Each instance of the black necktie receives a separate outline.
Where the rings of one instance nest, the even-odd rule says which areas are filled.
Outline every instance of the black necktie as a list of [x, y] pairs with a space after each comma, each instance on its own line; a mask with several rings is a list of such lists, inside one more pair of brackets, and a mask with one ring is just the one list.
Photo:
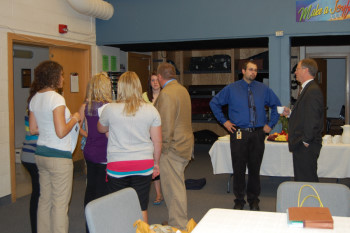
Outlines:
[[250, 122], [253, 127], [255, 127], [256, 123], [256, 110], [253, 94], [251, 90], [251, 88], [249, 84], [248, 86], [248, 100], [249, 114]]

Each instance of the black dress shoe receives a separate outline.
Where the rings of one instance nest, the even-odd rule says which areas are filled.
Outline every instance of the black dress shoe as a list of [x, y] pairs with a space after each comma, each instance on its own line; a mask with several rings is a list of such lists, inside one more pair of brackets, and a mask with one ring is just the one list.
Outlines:
[[244, 206], [244, 204], [239, 202], [237, 202], [237, 204], [236, 202], [233, 208], [233, 209], [242, 210], [243, 210]]
[[259, 204], [259, 201], [258, 200], [254, 200], [253, 202], [249, 204], [250, 206], [250, 210], [255, 211], [259, 211], [260, 210], [258, 202]]

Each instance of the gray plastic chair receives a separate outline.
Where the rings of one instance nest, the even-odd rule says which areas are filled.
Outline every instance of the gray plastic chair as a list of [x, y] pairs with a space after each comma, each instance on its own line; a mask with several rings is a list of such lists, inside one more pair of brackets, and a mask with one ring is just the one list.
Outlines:
[[[280, 184], [277, 190], [276, 208], [276, 212], [284, 212], [290, 207], [298, 207], [298, 196], [300, 188], [305, 184], [308, 184], [314, 187], [316, 191], [317, 191], [324, 206], [329, 208], [332, 216], [345, 216], [350, 217], [350, 189], [346, 186], [342, 184], [330, 183], [298, 182], [288, 181]], [[304, 198], [309, 195], [316, 195], [313, 190], [309, 187], [304, 187], [301, 193], [300, 200], [300, 204]], [[319, 203], [316, 199], [311, 197], [306, 200], [303, 205], [305, 207], [318, 207]]]
[[137, 230], [133, 226], [134, 222], [139, 219], [143, 220], [142, 219], [142, 214], [140, 205], [138, 197], [136, 191], [132, 188], [125, 188], [125, 189], [118, 191], [97, 199], [88, 203], [85, 209], [86, 220], [89, 228], [89, 233], [133, 233]]

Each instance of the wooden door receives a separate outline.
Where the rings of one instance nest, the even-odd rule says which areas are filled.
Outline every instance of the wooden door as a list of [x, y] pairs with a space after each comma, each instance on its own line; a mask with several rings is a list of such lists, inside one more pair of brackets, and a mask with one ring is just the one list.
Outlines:
[[[91, 75], [89, 69], [90, 59], [89, 61], [90, 56], [87, 56], [88, 50], [75, 49], [62, 47], [50, 47], [49, 51], [50, 55], [50, 59], [57, 62], [63, 66], [64, 77], [63, 94], [66, 101], [66, 104], [72, 114], [78, 111], [83, 102], [85, 98], [86, 93], [86, 86]], [[71, 92], [71, 74], [78, 74], [78, 83], [79, 88], [78, 92]], [[80, 147], [81, 137], [79, 137], [77, 147], [73, 155], [73, 162], [84, 158]]]
[[327, 60], [325, 59], [319, 58], [315, 58], [317, 59], [313, 59], [317, 62], [318, 66], [318, 72], [315, 78], [315, 80], [319, 85], [321, 87], [324, 99], [324, 129], [323, 134], [326, 134], [327, 128], [327, 108], [328, 110], [327, 103]]
[[139, 76], [141, 83], [143, 92], [147, 91], [148, 87], [148, 79], [150, 75], [150, 68], [151, 56], [149, 55], [134, 53], [128, 53], [128, 70], [130, 71], [134, 71]]

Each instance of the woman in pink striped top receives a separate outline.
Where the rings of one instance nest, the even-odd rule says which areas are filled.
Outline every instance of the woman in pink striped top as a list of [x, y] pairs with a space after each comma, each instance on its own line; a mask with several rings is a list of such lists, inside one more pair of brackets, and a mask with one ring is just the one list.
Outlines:
[[128, 71], [121, 76], [118, 82], [117, 99], [116, 103], [110, 103], [102, 111], [98, 124], [98, 128], [99, 132], [104, 133], [109, 132], [107, 151], [107, 175], [109, 192], [114, 192], [130, 186], [135, 189], [138, 195], [142, 211], [144, 221], [148, 222], [147, 212], [147, 208], [149, 200], [149, 191], [152, 178], [159, 175], [159, 162], [161, 151], [162, 138], [161, 131], [161, 120], [158, 112], [151, 103], [146, 103], [142, 97], [142, 90], [140, 81], [136, 73]]

